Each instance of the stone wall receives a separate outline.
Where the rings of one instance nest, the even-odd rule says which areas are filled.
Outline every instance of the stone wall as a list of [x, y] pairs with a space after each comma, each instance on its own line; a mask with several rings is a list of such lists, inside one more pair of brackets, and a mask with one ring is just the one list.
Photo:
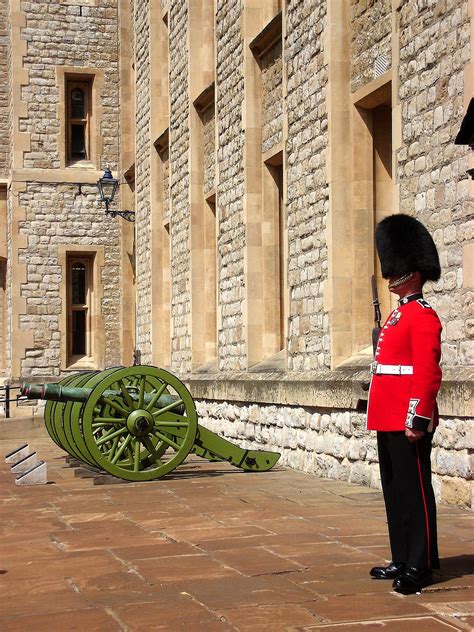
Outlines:
[[262, 152], [266, 152], [277, 144], [282, 142], [283, 138], [283, 92], [282, 43], [281, 40], [276, 42], [261, 61], [262, 103]]
[[8, 42], [8, 2], [3, 1], [0, 5], [0, 178], [6, 176], [8, 166], [9, 136], [9, 97], [8, 88], [9, 84], [8, 71], [8, 51], [9, 47]]
[[99, 162], [116, 170], [118, 150], [118, 107], [117, 13], [116, 0], [106, 0], [95, 6], [86, 6], [56, 2], [23, 2], [22, 6], [27, 22], [21, 33], [21, 38], [27, 41], [27, 54], [22, 61], [29, 74], [29, 83], [22, 87], [21, 98], [27, 105], [29, 115], [21, 120], [19, 131], [30, 133], [30, 149], [24, 153], [24, 167], [47, 169], [61, 167], [60, 151], [64, 151], [59, 142], [61, 126], [65, 123], [58, 118], [58, 105], [66, 96], [59, 91], [56, 76], [56, 68], [62, 66], [106, 69], [101, 101], [102, 114], [99, 132], [102, 143], [102, 155]]
[[[188, 22], [187, 2], [169, 3], [170, 85], [169, 158], [163, 153], [164, 217], [170, 220], [172, 274], [172, 371], [190, 382], [203, 424], [243, 445], [283, 450], [283, 464], [328, 476], [378, 487], [379, 477], [374, 437], [365, 432], [365, 415], [355, 411], [362, 398], [358, 368], [352, 366], [342, 377], [331, 370], [329, 307], [338, 278], [328, 279], [329, 254], [348, 256], [343, 243], [334, 243], [334, 217], [329, 217], [329, 184], [336, 177], [327, 157], [328, 123], [331, 119], [331, 150], [352, 151], [350, 133], [335, 128], [327, 109], [340, 106], [328, 88], [328, 63], [333, 81], [344, 82], [344, 95], [350, 103], [350, 93], [366, 87], [394, 64], [393, 73], [393, 134], [396, 143], [400, 115], [403, 146], [397, 148], [395, 182], [400, 192], [400, 210], [417, 215], [433, 231], [440, 250], [444, 272], [440, 283], [428, 288], [429, 298], [444, 320], [444, 365], [471, 365], [472, 321], [468, 315], [469, 288], [463, 288], [462, 245], [473, 239], [468, 217], [468, 199], [466, 150], [452, 145], [463, 111], [463, 73], [469, 58], [467, 0], [457, 3], [406, 0], [392, 15], [392, 1], [353, 0], [344, 33], [349, 34], [351, 62], [350, 73], [346, 76], [328, 41], [342, 26], [329, 22], [338, 12], [327, 13], [328, 3], [316, 0], [286, 2], [283, 14], [283, 47], [275, 46], [262, 62], [262, 152], [274, 147], [286, 133], [284, 159], [288, 237], [288, 279], [289, 311], [287, 356], [247, 369], [247, 283], [245, 267], [248, 262], [245, 216], [261, 184], [244, 166], [252, 163], [253, 110], [255, 65], [246, 43], [248, 5], [240, 0], [218, 0], [215, 17], [216, 73], [216, 105], [202, 116], [206, 193], [213, 188], [211, 173], [217, 172], [216, 183], [219, 306], [218, 365], [191, 373], [190, 324], [190, 172]], [[137, 126], [137, 266], [139, 318], [138, 334], [144, 362], [150, 360], [150, 273], [150, 225], [149, 103], [148, 0], [136, 3]], [[451, 381], [451, 405], [445, 408], [432, 455], [438, 497], [456, 505], [470, 506], [470, 455], [467, 444], [469, 405], [456, 397], [457, 388], [467, 394], [472, 376], [460, 370]], [[400, 34], [400, 57], [391, 49], [394, 32]], [[246, 382], [246, 404], [234, 382]], [[207, 370], [207, 387], [195, 386]], [[272, 388], [272, 400], [257, 397]], [[334, 319], [342, 318], [343, 310], [333, 308]], [[339, 197], [331, 208], [346, 208]], [[368, 354], [352, 360], [368, 364]], [[359, 316], [347, 308], [344, 319]], [[348, 188], [352, 186], [352, 173], [347, 174]], [[371, 163], [371, 143], [365, 147]], [[357, 217], [348, 213], [348, 223]], [[319, 398], [310, 398], [315, 388]], [[296, 396], [286, 400], [289, 390]], [[308, 406], [294, 406], [304, 400]], [[347, 228], [347, 238], [355, 237]]]
[[160, 158], [162, 162], [162, 192], [163, 214], [163, 220], [166, 224], [170, 222], [170, 211], [171, 207], [170, 200], [170, 175], [169, 152], [169, 148], [167, 145], [160, 154]]
[[[12, 22], [9, 35], [12, 45], [8, 65], [11, 89], [9, 150], [15, 153], [15, 171], [8, 165], [11, 184], [8, 194], [7, 244], [8, 249], [7, 290], [6, 374], [14, 380], [24, 377], [57, 377], [66, 367], [66, 253], [82, 251], [90, 255], [100, 251], [101, 256], [96, 258], [96, 284], [93, 288], [94, 316], [92, 339], [94, 368], [121, 363], [120, 333], [121, 295], [121, 231], [119, 222], [104, 215], [95, 185], [100, 167], [107, 164], [116, 171], [119, 156], [118, 43], [118, 16], [116, 0], [85, 4], [73, 1], [23, 2], [11, 0]], [[66, 168], [65, 76], [75, 72], [94, 76], [90, 141], [95, 153], [93, 161]], [[104, 255], [100, 270], [98, 262]]]
[[215, 110], [214, 106], [211, 106], [206, 109], [202, 115], [203, 133], [204, 170], [204, 193], [206, 194], [215, 188], [216, 184], [215, 171], [216, 162], [215, 139]]
[[187, 370], [191, 364], [190, 305], [190, 258], [189, 241], [190, 219], [189, 194], [190, 178], [188, 71], [188, 8], [186, 2], [171, 3], [169, 10], [169, 27], [170, 39], [169, 44], [170, 142], [170, 196], [172, 209], [171, 220], [171, 236], [172, 288], [171, 311], [173, 337], [172, 342], [172, 365], [178, 370]]
[[6, 300], [6, 261], [1, 259], [0, 260], [0, 323], [4, 324], [0, 328], [0, 372], [3, 373], [5, 369], [6, 365], [6, 328], [4, 325], [7, 313], [6, 308], [7, 303]]
[[[197, 408], [200, 422], [209, 429], [247, 449], [261, 449], [277, 451], [282, 454], [279, 464], [321, 476], [373, 487], [380, 488], [380, 481], [375, 433], [367, 433], [364, 413], [292, 406], [248, 404], [207, 400], [198, 402]], [[437, 498], [447, 503], [464, 507], [471, 507], [471, 481], [470, 428], [468, 420], [454, 419], [442, 419], [434, 438], [432, 461], [434, 475], [433, 484]]]
[[245, 229], [243, 213], [244, 183], [244, 134], [242, 118], [242, 107], [244, 95], [243, 66], [243, 42], [241, 36], [241, 0], [224, 0], [217, 5], [216, 20], [216, 67], [217, 157], [219, 178], [217, 196], [217, 215], [219, 219], [218, 250], [220, 261], [218, 301], [221, 307], [221, 325], [218, 335], [218, 362], [220, 370], [239, 370], [246, 367], [246, 347], [244, 337], [244, 261]]
[[392, 19], [392, 0], [351, 0], [351, 88], [353, 92], [390, 69], [392, 56], [391, 45]]
[[324, 41], [323, 32], [326, 15], [326, 3], [313, 0], [306, 3], [293, 2], [288, 5], [287, 31], [285, 42], [285, 55], [288, 77], [286, 108], [288, 121], [287, 160], [287, 212], [289, 249], [288, 264], [288, 279], [290, 298], [288, 357], [288, 368], [293, 371], [330, 367], [329, 321], [323, 305], [324, 284], [327, 277], [327, 260], [326, 219], [328, 208], [328, 191], [325, 159], [328, 136], [328, 123], [326, 105], [327, 70], [324, 59]]
[[103, 246], [105, 250], [105, 264], [100, 273], [103, 290], [103, 295], [100, 307], [105, 322], [105, 367], [120, 364], [120, 350], [116, 342], [120, 323], [120, 290], [117, 285], [120, 269], [119, 228], [118, 223], [104, 222], [102, 215], [98, 215], [96, 206], [97, 190], [95, 186], [83, 186], [83, 195], [77, 195], [77, 185], [64, 184], [30, 183], [19, 196], [19, 202], [26, 210], [25, 221], [20, 222], [20, 230], [26, 235], [27, 247], [19, 251], [19, 263], [25, 265], [27, 271], [26, 282], [20, 287], [20, 296], [26, 300], [26, 313], [19, 316], [21, 330], [33, 332], [34, 347], [26, 350], [26, 356], [22, 361], [21, 375], [25, 377], [60, 376], [61, 368], [61, 338], [66, 332], [61, 332], [60, 319], [65, 307], [62, 303], [66, 271], [61, 267], [57, 250], [62, 246], [66, 249], [71, 246]]
[[151, 341], [152, 299], [151, 286], [152, 282], [151, 255], [151, 243], [150, 172], [150, 149], [151, 145], [150, 124], [150, 54], [149, 45], [150, 23], [150, 8], [148, 0], [135, 2], [135, 11], [134, 18], [139, 27], [135, 32], [136, 122], [136, 168], [135, 172], [136, 212], [136, 305], [140, 307], [136, 311], [136, 348], [140, 350], [142, 363], [151, 363], [152, 352]]
[[416, 215], [433, 234], [440, 253], [442, 272], [440, 281], [427, 289], [428, 300], [437, 311], [443, 323], [443, 363], [449, 366], [474, 365], [473, 289], [463, 285], [464, 274], [463, 247], [474, 239], [474, 222], [472, 218], [472, 198], [469, 198], [468, 153], [465, 147], [456, 147], [453, 142], [464, 114], [464, 72], [470, 57], [470, 25], [467, 0], [457, 2], [404, 2], [400, 11], [400, 41], [399, 92], [401, 108], [403, 143], [397, 154], [398, 164], [397, 178], [400, 185], [400, 211]]

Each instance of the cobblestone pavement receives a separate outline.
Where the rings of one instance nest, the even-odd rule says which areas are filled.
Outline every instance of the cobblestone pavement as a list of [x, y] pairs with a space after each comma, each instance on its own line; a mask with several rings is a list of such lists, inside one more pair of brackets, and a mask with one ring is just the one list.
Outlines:
[[[174, 474], [159, 482], [94, 485], [92, 478], [77, 478], [75, 470], [67, 465], [64, 454], [39, 430], [30, 430], [29, 443], [48, 463], [49, 485], [34, 487], [18, 487], [2, 456], [20, 443], [21, 423], [0, 421], [0, 631], [96, 632], [160, 630], [270, 632], [289, 630], [423, 632], [474, 629], [473, 582], [473, 514], [441, 506], [439, 512], [442, 570], [435, 583], [420, 595], [404, 597], [390, 591], [390, 583], [369, 579], [369, 567], [389, 560], [382, 494], [370, 489], [282, 469], [260, 474], [245, 474], [228, 466], [196, 459], [186, 462]], [[19, 428], [18, 433], [1, 429]]]

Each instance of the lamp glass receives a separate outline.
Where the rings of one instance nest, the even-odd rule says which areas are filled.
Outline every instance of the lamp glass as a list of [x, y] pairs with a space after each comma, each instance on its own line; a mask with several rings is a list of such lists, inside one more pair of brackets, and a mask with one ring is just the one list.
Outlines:
[[118, 184], [118, 180], [113, 177], [111, 170], [108, 167], [105, 171], [103, 176], [99, 180], [97, 184], [101, 198], [101, 200], [110, 202], [113, 200]]

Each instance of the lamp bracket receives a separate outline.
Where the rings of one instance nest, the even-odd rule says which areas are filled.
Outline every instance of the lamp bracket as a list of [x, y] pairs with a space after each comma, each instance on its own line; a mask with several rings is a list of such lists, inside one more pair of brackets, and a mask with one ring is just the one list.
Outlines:
[[135, 211], [127, 210], [117, 211], [119, 210], [114, 210], [112, 211], [107, 209], [106, 214], [112, 216], [110, 217], [115, 218], [116, 216], [120, 216], [123, 219], [129, 222], [135, 222]]

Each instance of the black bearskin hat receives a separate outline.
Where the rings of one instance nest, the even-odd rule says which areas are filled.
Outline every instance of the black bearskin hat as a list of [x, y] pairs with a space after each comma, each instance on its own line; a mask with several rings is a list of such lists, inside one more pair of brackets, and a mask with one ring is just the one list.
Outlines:
[[405, 214], [397, 214], [386, 217], [377, 226], [375, 236], [376, 247], [381, 264], [382, 274], [384, 278], [399, 276], [416, 271], [420, 272], [424, 280], [438, 281], [441, 273], [438, 253], [434, 241], [424, 225], [413, 217]]

